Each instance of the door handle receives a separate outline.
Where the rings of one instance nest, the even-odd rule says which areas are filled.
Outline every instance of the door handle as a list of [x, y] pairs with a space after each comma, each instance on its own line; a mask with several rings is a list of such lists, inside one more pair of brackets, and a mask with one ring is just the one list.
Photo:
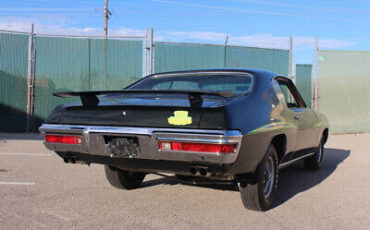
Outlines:
[[301, 117], [301, 115], [295, 115], [294, 118], [295, 120], [299, 120]]

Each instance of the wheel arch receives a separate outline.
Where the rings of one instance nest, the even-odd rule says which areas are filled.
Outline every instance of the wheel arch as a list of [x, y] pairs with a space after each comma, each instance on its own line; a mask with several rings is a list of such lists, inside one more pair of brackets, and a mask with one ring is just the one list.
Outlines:
[[329, 129], [327, 128], [325, 129], [324, 130], [322, 136], [323, 140], [323, 144], [325, 144], [327, 142], [329, 133]]
[[271, 141], [271, 144], [274, 146], [277, 153], [279, 163], [282, 160], [285, 154], [287, 145], [287, 139], [285, 134], [279, 134], [275, 136], [274, 136]]

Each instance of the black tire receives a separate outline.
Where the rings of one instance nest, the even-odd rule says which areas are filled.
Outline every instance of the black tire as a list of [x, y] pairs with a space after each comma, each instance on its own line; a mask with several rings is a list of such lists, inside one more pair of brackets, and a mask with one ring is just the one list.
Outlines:
[[[276, 189], [278, 184], [278, 178], [279, 174], [278, 161], [276, 150], [274, 146], [270, 145], [264, 158], [256, 170], [253, 175], [249, 175], [242, 177], [239, 184], [241, 196], [242, 201], [244, 206], [248, 209], [258, 211], [264, 211], [270, 208], [273, 202], [276, 193]], [[270, 168], [271, 174], [267, 175], [267, 167]], [[270, 182], [266, 183], [264, 182], [270, 177]], [[272, 164], [274, 168], [271, 168]]]
[[144, 179], [146, 174], [145, 173], [122, 170], [121, 170], [105, 165], [105, 174], [108, 181], [112, 186], [116, 188], [130, 190], [130, 189], [134, 189], [140, 186], [140, 185]]
[[324, 154], [324, 139], [322, 138], [320, 142], [320, 144], [317, 151], [316, 150], [315, 154], [305, 159], [304, 160], [304, 164], [306, 169], [309, 170], [319, 170], [321, 167]]

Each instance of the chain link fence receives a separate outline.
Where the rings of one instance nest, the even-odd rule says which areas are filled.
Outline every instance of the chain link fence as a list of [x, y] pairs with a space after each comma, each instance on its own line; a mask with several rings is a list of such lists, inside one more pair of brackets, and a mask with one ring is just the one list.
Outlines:
[[[103, 90], [119, 90], [142, 77], [143, 73], [143, 40], [110, 39], [92, 38], [76, 38], [56, 37], [36, 36], [36, 57], [35, 74], [36, 78], [35, 85], [35, 109], [34, 116], [45, 119], [55, 106], [62, 103], [66, 103], [66, 99], [49, 96], [56, 91], [80, 91]], [[41, 123], [35, 122], [34, 126], [38, 127]]]
[[[30, 129], [35, 131], [56, 105], [73, 101], [77, 99], [63, 99], [51, 96], [52, 92], [59, 91], [118, 90], [141, 78], [144, 74], [144, 63], [143, 58], [145, 49], [144, 45], [145, 37], [117, 37], [106, 39], [102, 37], [75, 37], [22, 33], [7, 31], [0, 31], [0, 131], [13, 132], [22, 132], [27, 131], [27, 124], [30, 123]], [[32, 97], [31, 104], [27, 101]], [[27, 94], [27, 89], [31, 89]]]
[[186, 43], [153, 42], [153, 33], [151, 29], [149, 35], [134, 37], [110, 37], [106, 39], [102, 37], [47, 35], [6, 31], [0, 31], [0, 72], [1, 76], [0, 95], [1, 114], [0, 131], [14, 132], [19, 131], [27, 131], [27, 124], [31, 123], [30, 129], [36, 131], [39, 126], [56, 105], [71, 102], [77, 99], [63, 99], [50, 96], [53, 92], [60, 91], [116, 90], [121, 89], [149, 73], [177, 70], [211, 68], [258, 68], [271, 70], [286, 76], [290, 74], [289, 63], [289, 50], [283, 50], [249, 47]]
[[20, 33], [0, 33], [0, 131], [15, 131], [17, 132], [24, 131], [26, 126], [27, 86], [27, 64], [28, 54], [27, 50], [28, 44], [28, 35]]
[[[153, 33], [149, 37], [149, 45], [147, 35], [136, 37], [96, 37], [43, 35], [18, 32], [0, 31], [0, 132], [22, 132], [26, 131], [30, 110], [33, 123], [31, 127], [36, 131], [38, 127], [56, 105], [73, 101], [75, 99], [62, 99], [50, 96], [54, 91], [61, 91], [110, 90], [121, 89], [149, 73], [156, 73], [165, 71], [210, 68], [256, 68], [270, 70], [282, 75], [292, 77], [291, 58], [292, 50], [208, 44], [164, 42], [153, 42]], [[317, 50], [316, 61], [313, 65], [295, 65], [295, 78], [296, 84], [307, 104], [324, 113], [329, 119], [331, 126], [331, 133], [354, 133], [370, 131], [370, 76], [367, 64], [370, 62], [370, 51], [347, 51]], [[29, 94], [27, 90], [32, 88], [33, 98], [32, 105], [28, 103]], [[32, 40], [33, 52], [29, 51]], [[29, 80], [33, 77], [34, 81]]]
[[288, 77], [289, 71], [289, 50], [269, 49], [264, 48], [248, 47], [225, 45], [200, 44], [190, 43], [182, 43], [158, 42], [155, 45], [154, 72], [160, 72], [177, 70], [190, 69], [217, 68], [256, 68], [269, 70]]
[[370, 51], [354, 51], [332, 50], [319, 50], [318, 57], [318, 73], [317, 80], [318, 110], [326, 115], [329, 120], [332, 134], [370, 132]]
[[307, 106], [307, 107], [311, 108], [312, 106], [312, 65], [308, 64], [297, 64], [296, 67], [296, 78], [295, 76], [296, 81], [295, 83]]

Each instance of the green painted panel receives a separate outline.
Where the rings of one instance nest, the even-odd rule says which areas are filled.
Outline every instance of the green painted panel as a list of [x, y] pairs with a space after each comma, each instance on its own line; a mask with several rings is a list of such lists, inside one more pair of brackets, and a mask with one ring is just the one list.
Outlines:
[[215, 45], [184, 43], [174, 43], [160, 42], [155, 44], [155, 48], [154, 69], [156, 73], [168, 71], [192, 69], [219, 68], [256, 68], [269, 70], [286, 76], [288, 75], [289, 57], [289, 52], [286, 50], [266, 49], [246, 47]]
[[289, 72], [289, 51], [287, 50], [268, 49], [249, 47], [227, 46], [226, 49], [226, 67], [231, 68], [254, 68], [268, 70], [279, 74], [284, 76], [288, 76]]
[[[100, 90], [116, 90], [121, 89], [142, 77], [143, 59], [143, 41], [118, 40], [110, 39], [106, 40], [102, 39], [74, 38], [48, 37], [36, 37], [36, 77], [35, 100], [35, 115], [44, 120], [56, 105], [80, 99], [72, 99], [68, 100], [50, 96], [54, 91], [77, 91]], [[41, 123], [36, 123], [37, 128]]]
[[328, 117], [330, 124], [332, 133], [340, 134], [341, 133], [353, 133], [370, 132], [370, 51], [344, 51], [322, 50], [319, 53], [318, 100], [318, 110], [322, 112]]
[[224, 63], [224, 50], [223, 46], [209, 45], [198, 44], [172, 43], [159, 42], [155, 44], [155, 48], [154, 69], [156, 73], [169, 71], [180, 70], [194, 69], [211, 68], [218, 68], [223, 67]]
[[296, 87], [297, 87], [305, 102], [308, 107], [311, 107], [312, 101], [312, 82], [311, 78], [312, 74], [312, 65], [306, 64], [297, 64], [296, 67]]
[[4, 33], [0, 33], [0, 131], [15, 132], [20, 132], [25, 131], [26, 120], [27, 74], [28, 44], [28, 35]]

